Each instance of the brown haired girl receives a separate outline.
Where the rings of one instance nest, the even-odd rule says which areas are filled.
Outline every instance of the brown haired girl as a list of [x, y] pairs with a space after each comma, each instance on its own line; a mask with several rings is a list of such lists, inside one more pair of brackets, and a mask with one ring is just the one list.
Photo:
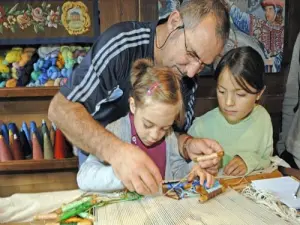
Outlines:
[[[171, 69], [162, 67], [154, 67], [152, 61], [145, 59], [139, 59], [133, 65], [131, 79], [132, 88], [129, 100], [130, 113], [124, 117], [108, 125], [106, 128], [111, 132], [124, 141], [138, 146], [158, 167], [163, 178], [168, 180], [179, 179], [187, 175], [193, 169], [195, 172], [190, 176], [191, 180], [196, 175], [200, 177], [200, 183], [203, 184], [207, 179], [207, 185], [211, 186], [213, 182], [213, 177], [201, 169], [197, 164], [192, 163], [188, 163], [179, 155], [177, 139], [172, 129], [174, 121], [181, 125], [183, 114], [183, 103], [180, 88], [179, 76]], [[99, 160], [94, 155], [89, 155], [88, 159], [81, 166], [77, 177], [77, 181], [80, 188], [87, 191], [112, 191], [124, 189], [124, 185], [116, 176], [112, 167]]]

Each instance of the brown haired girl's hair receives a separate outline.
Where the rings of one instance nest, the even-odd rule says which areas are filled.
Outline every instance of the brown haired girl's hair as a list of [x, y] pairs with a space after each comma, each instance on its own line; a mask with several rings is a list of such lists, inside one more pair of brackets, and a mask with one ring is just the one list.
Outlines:
[[132, 88], [131, 95], [134, 99], [137, 107], [143, 107], [146, 103], [147, 98], [164, 103], [173, 105], [178, 103], [180, 108], [176, 122], [181, 127], [184, 123], [184, 106], [182, 98], [180, 83], [180, 75], [170, 68], [164, 67], [155, 67], [152, 60], [146, 59], [139, 59], [134, 62], [131, 72], [131, 82]]

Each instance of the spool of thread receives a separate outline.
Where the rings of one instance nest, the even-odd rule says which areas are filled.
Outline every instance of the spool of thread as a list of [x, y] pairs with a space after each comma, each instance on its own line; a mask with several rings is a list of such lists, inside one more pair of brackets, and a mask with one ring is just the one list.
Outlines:
[[55, 159], [61, 159], [65, 158], [67, 154], [66, 153], [66, 146], [65, 139], [62, 132], [58, 129], [56, 129], [55, 136], [54, 154]]
[[30, 131], [31, 137], [34, 132], [35, 134], [37, 139], [40, 145], [43, 146], [43, 139], [40, 135], [36, 124], [35, 121], [30, 121]]
[[24, 132], [28, 142], [31, 147], [32, 145], [30, 132], [27, 126], [26, 122], [23, 122], [22, 125], [22, 129]]
[[44, 159], [53, 159], [54, 155], [53, 152], [53, 148], [49, 137], [46, 132], [44, 133], [43, 134], [43, 141], [44, 147], [43, 145], [44, 149]]
[[23, 152], [25, 159], [31, 159], [32, 157], [32, 149], [29, 143], [27, 138], [26, 137], [25, 133], [21, 128], [19, 135], [20, 135], [20, 139], [21, 149]]
[[9, 129], [9, 146], [11, 147], [13, 143], [14, 139], [14, 135], [12, 130]]
[[45, 121], [46, 120], [42, 120], [42, 126], [41, 131], [42, 129], [42, 134], [46, 133], [48, 136], [50, 135], [47, 125]]
[[0, 156], [1, 162], [3, 162], [13, 160], [13, 158], [10, 150], [4, 139], [4, 138], [1, 134], [0, 136]]
[[13, 142], [11, 146], [12, 153], [14, 161], [15, 160], [20, 160], [24, 159], [24, 153], [21, 149], [21, 147], [19, 139], [17, 135], [18, 134], [14, 134], [13, 136], [14, 138]]
[[222, 185], [220, 185], [220, 187], [213, 191], [209, 192], [208, 192], [201, 186], [196, 189], [196, 191], [200, 193], [199, 201], [202, 203], [208, 201], [208, 200], [213, 198], [219, 195], [224, 192], [225, 192], [226, 188]]
[[11, 130], [13, 134], [17, 134], [17, 136], [19, 136], [18, 132], [19, 134], [18, 129], [15, 123], [9, 123], [7, 127], [8, 127], [8, 130]]
[[52, 123], [50, 131], [50, 138], [52, 145], [53, 149], [54, 148], [55, 142], [55, 137], [56, 127], [54, 123]]
[[36, 133], [33, 133], [32, 136], [32, 149], [33, 159], [35, 160], [39, 160], [43, 159], [43, 154], [42, 149], [40, 145], [36, 136]]
[[9, 132], [7, 127], [5, 123], [4, 122], [1, 126], [1, 132], [3, 137], [6, 144], [7, 145], [9, 145]]

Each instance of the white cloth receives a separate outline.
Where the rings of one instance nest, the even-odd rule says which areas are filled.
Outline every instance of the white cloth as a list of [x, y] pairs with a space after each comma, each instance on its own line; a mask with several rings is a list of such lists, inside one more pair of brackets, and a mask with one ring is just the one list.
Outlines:
[[43, 214], [51, 212], [57, 209], [62, 206], [62, 204], [71, 202], [81, 196], [84, 192], [77, 190], [72, 190], [68, 191], [52, 192], [34, 193], [18, 194], [14, 194], [10, 197], [0, 198], [0, 223], [15, 222], [25, 222], [32, 221], [33, 217], [38, 214]]

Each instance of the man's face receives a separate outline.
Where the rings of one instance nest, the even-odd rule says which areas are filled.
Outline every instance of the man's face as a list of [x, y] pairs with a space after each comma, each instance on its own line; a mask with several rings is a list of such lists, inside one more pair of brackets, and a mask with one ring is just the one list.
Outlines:
[[266, 6], [265, 9], [265, 14], [266, 20], [270, 22], [274, 22], [276, 17], [276, 15], [275, 11], [274, 6]]
[[205, 65], [208, 65], [212, 63], [217, 55], [219, 55], [223, 48], [223, 42], [217, 37], [215, 29], [216, 23], [214, 16], [209, 16], [204, 19], [195, 27], [191, 29], [186, 28], [178, 30], [174, 36], [168, 40], [167, 46], [163, 49], [162, 58], [162, 62], [163, 66], [167, 66], [171, 67], [176, 66], [181, 72], [189, 77], [193, 77], [197, 74], [203, 69]]

